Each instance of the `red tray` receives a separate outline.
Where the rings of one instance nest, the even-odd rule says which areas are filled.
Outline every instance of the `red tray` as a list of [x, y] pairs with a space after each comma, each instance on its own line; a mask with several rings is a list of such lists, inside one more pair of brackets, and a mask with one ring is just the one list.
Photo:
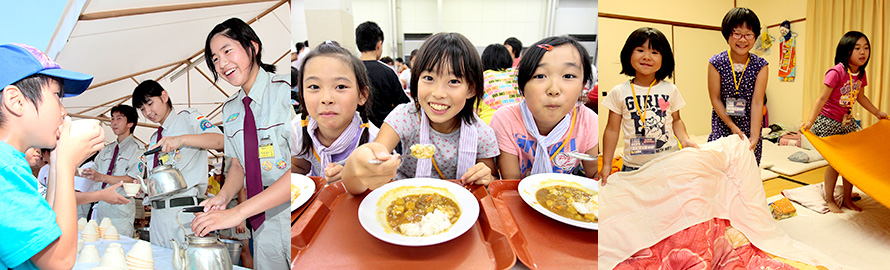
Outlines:
[[488, 185], [493, 205], [482, 204], [484, 211], [496, 210], [508, 237], [511, 245], [520, 261], [531, 269], [597, 269], [598, 235], [597, 230], [587, 230], [562, 223], [543, 215], [526, 204], [521, 198], [517, 189], [519, 180], [497, 180]]
[[[368, 194], [356, 195], [347, 194], [341, 182], [325, 188], [292, 227], [292, 269], [419, 269], [424, 268], [447, 269], [508, 269], [514, 265], [516, 258], [502, 229], [496, 212], [480, 207], [480, 215], [475, 225], [462, 235], [445, 243], [422, 247], [409, 247], [390, 244], [377, 239], [365, 231], [358, 221], [358, 208], [362, 200]], [[481, 185], [470, 190], [478, 199], [487, 197], [487, 192]]]
[[326, 184], [326, 179], [321, 177], [313, 176], [309, 178], [315, 182], [315, 190], [313, 195], [301, 206], [295, 210], [291, 212], [291, 221], [292, 225], [296, 220], [308, 207], [319, 194]]

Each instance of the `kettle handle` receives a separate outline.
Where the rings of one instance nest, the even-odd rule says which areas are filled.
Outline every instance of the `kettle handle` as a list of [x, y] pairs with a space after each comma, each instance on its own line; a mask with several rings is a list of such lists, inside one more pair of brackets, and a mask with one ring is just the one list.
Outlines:
[[184, 228], [184, 227], [181, 222], [179, 217], [182, 212], [186, 209], [184, 208], [183, 208], [179, 211], [177, 212], [176, 217], [177, 224], [178, 224], [183, 232], [183, 235], [187, 237], [188, 235], [187, 231]]

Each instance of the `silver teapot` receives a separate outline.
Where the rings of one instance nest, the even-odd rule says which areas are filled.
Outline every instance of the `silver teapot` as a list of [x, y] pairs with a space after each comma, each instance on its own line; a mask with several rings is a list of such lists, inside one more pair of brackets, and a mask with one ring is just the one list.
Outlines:
[[163, 164], [152, 169], [149, 177], [141, 182], [142, 187], [147, 193], [149, 198], [164, 195], [171, 194], [185, 189], [187, 185], [183, 175], [180, 171], [171, 164]]
[[205, 270], [229, 270], [233, 269], [232, 261], [227, 246], [218, 239], [217, 235], [201, 237], [191, 234], [187, 236], [187, 245], [180, 246], [175, 240], [171, 239], [173, 246], [173, 256], [172, 260], [174, 268], [180, 270], [190, 269]]
[[[174, 269], [181, 270], [229, 270], [233, 269], [233, 265], [229, 250], [225, 244], [214, 234], [209, 234], [204, 237], [200, 237], [193, 234], [186, 234], [186, 240], [187, 244], [180, 246], [175, 239], [171, 239], [173, 246], [173, 256], [172, 261]], [[176, 219], [185, 234], [186, 232], [179, 219], [179, 215], [185, 208], [177, 214]], [[199, 206], [194, 208], [204, 208]]]

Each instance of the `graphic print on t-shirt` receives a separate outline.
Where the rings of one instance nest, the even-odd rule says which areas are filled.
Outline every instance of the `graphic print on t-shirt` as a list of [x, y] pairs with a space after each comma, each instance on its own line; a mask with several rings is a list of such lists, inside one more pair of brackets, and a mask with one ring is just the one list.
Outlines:
[[[635, 131], [635, 136], [642, 136], [656, 139], [656, 148], [662, 148], [668, 142], [670, 134], [665, 130], [665, 119], [669, 112], [670, 104], [669, 100], [670, 96], [666, 94], [654, 94], [650, 95], [638, 95], [636, 101], [633, 96], [625, 97], [625, 104], [634, 123]], [[645, 121], [641, 121], [640, 111], [643, 111], [646, 117]], [[637, 111], [637, 101], [643, 106]]]
[[843, 107], [849, 108], [853, 106], [853, 101], [855, 98], [853, 95], [857, 94], [861, 88], [861, 81], [857, 80], [852, 84], [854, 91], [851, 91], [851, 83], [846, 83], [839, 89], [841, 94], [839, 101], [839, 105]]
[[[553, 173], [571, 174], [577, 164], [576, 159], [570, 157], [565, 154], [567, 152], [577, 151], [577, 147], [576, 138], [571, 138], [566, 146], [561, 149], [559, 153], [554, 156], [551, 162]], [[535, 152], [537, 148], [537, 142], [532, 138], [530, 139], [523, 135], [518, 134], [514, 134], [514, 138], [518, 146], [523, 153], [519, 154], [533, 157], [520, 163], [520, 172], [526, 172], [531, 170]], [[553, 156], [554, 152], [566, 141], [563, 140], [551, 146], [548, 150], [548, 155]]]

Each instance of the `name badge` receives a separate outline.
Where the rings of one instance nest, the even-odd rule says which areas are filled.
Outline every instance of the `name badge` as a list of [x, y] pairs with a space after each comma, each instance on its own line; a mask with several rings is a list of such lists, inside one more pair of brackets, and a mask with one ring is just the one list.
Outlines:
[[853, 118], [851, 114], [849, 113], [848, 113], [843, 116], [843, 118], [842, 125], [845, 126], [849, 124], [853, 121]]
[[267, 158], [274, 157], [275, 155], [273, 146], [271, 143], [267, 143], [259, 146], [259, 158]]
[[164, 154], [158, 158], [160, 164], [165, 164], [169, 161], [170, 157], [169, 152], [168, 154]]
[[726, 113], [731, 116], [744, 116], [745, 114], [746, 101], [744, 99], [736, 98], [728, 98], [726, 102]]
[[638, 137], [630, 138], [630, 155], [640, 155], [655, 154], [656, 144], [656, 138]]

